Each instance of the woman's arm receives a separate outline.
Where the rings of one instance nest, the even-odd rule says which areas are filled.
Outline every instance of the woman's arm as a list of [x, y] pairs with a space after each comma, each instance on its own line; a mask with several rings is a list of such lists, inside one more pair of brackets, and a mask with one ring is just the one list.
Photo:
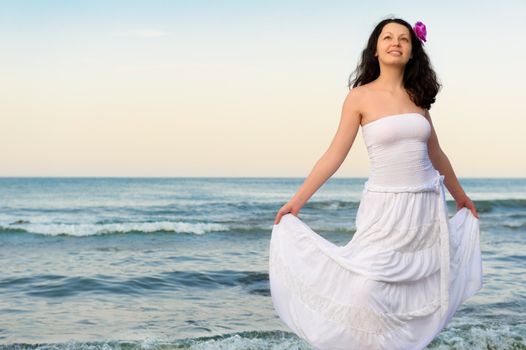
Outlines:
[[359, 92], [355, 89], [351, 89], [347, 95], [344, 101], [339, 125], [335, 135], [330, 145], [326, 151], [317, 162], [306, 179], [291, 200], [281, 208], [276, 216], [275, 223], [279, 223], [281, 216], [289, 212], [296, 215], [303, 206], [310, 198], [336, 171], [341, 165], [345, 159], [355, 139], [360, 123], [359, 100]]
[[442, 150], [439, 144], [437, 135], [434, 129], [429, 111], [426, 110], [426, 116], [431, 126], [431, 133], [428, 142], [428, 150], [430, 159], [435, 169], [437, 169], [444, 177], [444, 184], [454, 199], [457, 204], [457, 210], [465, 206], [471, 209], [474, 216], [478, 218], [478, 214], [476, 210], [475, 206], [466, 194], [459, 182], [447, 155]]

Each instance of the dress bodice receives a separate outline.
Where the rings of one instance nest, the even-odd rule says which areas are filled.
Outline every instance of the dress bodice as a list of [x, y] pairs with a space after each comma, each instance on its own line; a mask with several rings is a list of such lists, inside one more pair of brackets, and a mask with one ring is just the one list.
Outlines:
[[362, 126], [362, 133], [367, 149], [371, 167], [368, 183], [381, 186], [413, 186], [427, 183], [436, 177], [437, 172], [433, 166], [429, 157], [427, 144], [431, 131], [431, 127], [427, 119], [419, 113], [413, 113], [396, 114], [379, 118]]

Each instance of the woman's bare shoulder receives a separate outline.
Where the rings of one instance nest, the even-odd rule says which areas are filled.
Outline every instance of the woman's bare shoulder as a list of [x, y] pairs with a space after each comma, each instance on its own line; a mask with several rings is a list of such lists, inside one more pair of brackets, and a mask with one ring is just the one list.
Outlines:
[[348, 102], [353, 104], [359, 109], [361, 109], [365, 100], [368, 98], [368, 93], [367, 88], [362, 85], [361, 86], [353, 87], [349, 92], [346, 99], [348, 100]]
[[359, 93], [363, 94], [369, 92], [370, 92], [371, 88], [371, 83], [366, 83], [368, 84], [364, 84], [354, 87], [353, 87], [351, 91], [356, 91], [354, 92]]
[[362, 107], [366, 108], [367, 104], [372, 100], [375, 100], [377, 94], [375, 93], [374, 86], [370, 85], [372, 83], [368, 83], [368, 84], [361, 85], [357, 87], [353, 88], [355, 94], [358, 100], [359, 99], [360, 100]]
[[364, 115], [368, 114], [369, 107], [371, 104], [374, 105], [377, 98], [374, 90], [374, 86], [369, 83], [355, 87], [350, 91], [354, 91], [354, 99], [359, 111], [360, 119], [362, 119]]
[[348, 97], [354, 100], [357, 104], [359, 101], [361, 105], [365, 99], [369, 98], [370, 92], [370, 87], [366, 85], [359, 85], [361, 86], [353, 87], [349, 92]]

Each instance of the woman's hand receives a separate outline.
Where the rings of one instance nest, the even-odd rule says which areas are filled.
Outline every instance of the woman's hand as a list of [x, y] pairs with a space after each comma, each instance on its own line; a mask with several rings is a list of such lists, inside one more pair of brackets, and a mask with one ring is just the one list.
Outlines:
[[303, 205], [298, 201], [294, 199], [291, 199], [291, 200], [280, 208], [275, 218], [274, 224], [278, 224], [280, 221], [282, 216], [288, 213], [291, 213], [297, 217], [300, 210]]
[[476, 209], [476, 208], [474, 204], [471, 200], [467, 195], [464, 196], [460, 198], [461, 199], [456, 200], [456, 204], [457, 210], [462, 209], [460, 208], [466, 207], [471, 210], [472, 213], [478, 220], [479, 216]]

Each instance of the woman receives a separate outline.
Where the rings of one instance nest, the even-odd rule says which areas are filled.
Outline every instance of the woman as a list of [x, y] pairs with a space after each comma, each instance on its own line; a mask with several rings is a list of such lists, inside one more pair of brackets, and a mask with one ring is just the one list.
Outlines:
[[[391, 18], [382, 21], [375, 27], [362, 54], [351, 89], [344, 102], [340, 124], [332, 142], [295, 195], [278, 210], [273, 227], [269, 256], [269, 275], [272, 299], [277, 314], [296, 334], [318, 349], [423, 349], [443, 329], [463, 301], [477, 292], [482, 286], [482, 266], [480, 253], [478, 213], [473, 203], [463, 190], [446, 155], [440, 148], [429, 111], [440, 87], [423, 47], [426, 35], [425, 26], [420, 21], [413, 27], [403, 19]], [[360, 125], [371, 163], [371, 173], [365, 184], [356, 218], [356, 232], [346, 246], [336, 246], [319, 235], [297, 217], [301, 208], [317, 190], [341, 165], [353, 143]], [[444, 184], [456, 202], [457, 213], [449, 220], [445, 197]]]

